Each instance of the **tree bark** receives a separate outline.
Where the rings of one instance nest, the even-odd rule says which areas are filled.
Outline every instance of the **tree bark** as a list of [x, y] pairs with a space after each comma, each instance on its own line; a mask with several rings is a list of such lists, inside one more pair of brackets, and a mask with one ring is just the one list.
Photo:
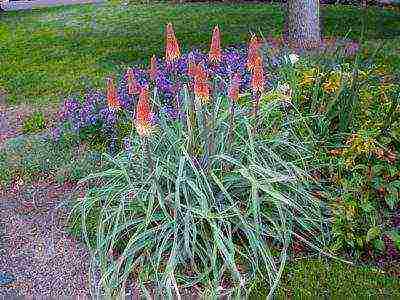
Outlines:
[[285, 38], [288, 43], [293, 46], [308, 49], [314, 48], [320, 45], [321, 40], [319, 6], [319, 0], [287, 0], [287, 12], [285, 26]]

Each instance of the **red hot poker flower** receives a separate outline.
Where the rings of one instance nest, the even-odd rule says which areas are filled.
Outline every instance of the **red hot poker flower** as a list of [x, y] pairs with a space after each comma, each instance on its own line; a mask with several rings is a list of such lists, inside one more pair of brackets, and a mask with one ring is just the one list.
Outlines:
[[132, 68], [128, 68], [126, 75], [127, 81], [128, 94], [132, 95], [141, 93], [140, 92], [140, 88], [139, 84], [136, 79], [135, 76], [134, 72]]
[[210, 89], [209, 85], [207, 81], [207, 74], [202, 63], [200, 63], [196, 68], [196, 70], [194, 78], [194, 93], [197, 99], [198, 99], [203, 103], [208, 103], [210, 99]]
[[180, 56], [180, 51], [178, 42], [175, 35], [173, 27], [171, 23], [168, 23], [166, 29], [166, 40], [165, 59], [167, 63], [169, 63], [173, 62], [179, 58]]
[[250, 41], [248, 50], [247, 63], [247, 67], [250, 72], [255, 66], [256, 65], [259, 54], [259, 50], [261, 46], [261, 44], [259, 40], [256, 35], [253, 34]]
[[109, 107], [113, 109], [119, 109], [121, 106], [118, 99], [117, 89], [116, 88], [114, 82], [112, 78], [108, 78], [107, 81], [107, 102]]
[[156, 77], [157, 71], [157, 63], [155, 55], [154, 54], [151, 58], [150, 64], [149, 75], [151, 80], [154, 81]]
[[150, 135], [153, 129], [153, 127], [151, 123], [151, 111], [149, 101], [149, 95], [148, 86], [146, 86], [141, 88], [141, 89], [137, 106], [135, 121], [135, 125], [138, 133], [141, 137], [147, 136], [151, 136]]
[[220, 31], [218, 26], [215, 26], [213, 32], [210, 50], [209, 55], [209, 60], [212, 62], [220, 62], [221, 60], [221, 46], [220, 35]]
[[231, 101], [237, 101], [239, 97], [239, 91], [241, 78], [239, 73], [235, 73], [231, 79], [230, 84], [228, 90], [228, 96]]
[[202, 62], [195, 66], [195, 74], [194, 76], [195, 80], [201, 81], [202, 82], [207, 81], [208, 78], [207, 73], [204, 67], [204, 65]]
[[262, 92], [264, 88], [264, 75], [262, 57], [260, 56], [259, 55], [254, 64], [252, 71], [251, 85], [253, 92]]

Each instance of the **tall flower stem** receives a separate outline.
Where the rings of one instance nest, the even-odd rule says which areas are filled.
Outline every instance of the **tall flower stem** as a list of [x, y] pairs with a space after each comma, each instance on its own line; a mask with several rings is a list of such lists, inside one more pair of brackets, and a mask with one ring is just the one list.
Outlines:
[[228, 150], [231, 150], [233, 142], [234, 125], [235, 117], [235, 104], [232, 102], [231, 101], [230, 108], [229, 126], [228, 139]]
[[257, 131], [258, 123], [258, 114], [259, 108], [260, 96], [258, 92], [254, 92], [253, 95], [253, 112], [254, 124], [252, 130], [253, 135], [255, 135]]
[[150, 145], [149, 141], [147, 137], [142, 137], [141, 141], [144, 154], [148, 164], [149, 171], [149, 175], [153, 178], [153, 182], [155, 187], [156, 193], [156, 197], [155, 197], [158, 201], [160, 206], [166, 217], [171, 218], [171, 214], [168, 211], [165, 205], [164, 201], [162, 201], [162, 194], [158, 180], [156, 176], [155, 175], [155, 167], [154, 162], [151, 155]]
[[210, 156], [214, 154], [215, 148], [214, 139], [215, 141], [215, 129], [214, 131], [216, 113], [215, 112], [215, 105], [213, 105], [213, 100], [216, 99], [216, 95], [214, 94], [216, 90], [215, 86], [216, 84], [214, 80], [213, 88], [211, 92], [212, 98], [209, 105], [208, 105], [210, 109], [209, 113], [208, 128], [209, 132], [207, 133], [209, 134], [208, 141], [208, 155]]
[[194, 103], [195, 107], [196, 114], [195, 116], [197, 120], [198, 127], [201, 140], [201, 144], [203, 152], [203, 162], [205, 162], [201, 165], [205, 168], [207, 167], [208, 157], [208, 142], [207, 144], [208, 139], [208, 135], [207, 114], [206, 109], [199, 98], [196, 98]]
[[189, 90], [186, 87], [185, 92], [186, 90], [187, 108], [187, 115], [186, 119], [187, 125], [187, 131], [189, 138], [188, 147], [187, 145], [188, 151], [189, 155], [195, 155], [194, 150], [195, 152], [195, 137], [197, 133], [196, 111], [195, 110], [194, 96], [190, 94]]
[[176, 62], [173, 63], [172, 77], [172, 81], [174, 85], [174, 89], [173, 87], [174, 93], [174, 101], [173, 105], [176, 110], [178, 119], [184, 127], [186, 124], [184, 117], [181, 110], [180, 96], [181, 90], [178, 83], [179, 81], [179, 77]]
[[149, 170], [149, 174], [153, 174], [155, 169], [154, 168], [154, 163], [151, 156], [151, 153], [148, 139], [145, 137], [143, 137], [141, 141], [142, 141], [142, 145], [143, 151], [145, 155], [145, 157], [148, 163]]
[[203, 135], [204, 149], [204, 166], [208, 173], [209, 167], [209, 160], [211, 148], [210, 143], [210, 114], [207, 110], [205, 106], [202, 110], [203, 125], [203, 129], [202, 131]]
[[[234, 102], [231, 102], [230, 105], [230, 111], [229, 122], [228, 135], [227, 150], [229, 153], [232, 149], [233, 141], [233, 136], [235, 123], [235, 106]], [[222, 166], [222, 170], [225, 171], [229, 171], [229, 164], [226, 162], [225, 164], [223, 161]]]

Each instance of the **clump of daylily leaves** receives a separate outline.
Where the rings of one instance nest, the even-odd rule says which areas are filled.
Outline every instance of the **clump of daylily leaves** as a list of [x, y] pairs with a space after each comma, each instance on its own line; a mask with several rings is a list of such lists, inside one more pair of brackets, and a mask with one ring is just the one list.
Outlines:
[[[276, 289], [293, 239], [318, 247], [321, 222], [320, 204], [309, 192], [312, 182], [305, 171], [301, 142], [294, 134], [295, 119], [288, 111], [273, 103], [260, 107], [260, 99], [267, 81], [266, 69], [261, 51], [261, 40], [253, 34], [246, 55], [239, 50], [222, 51], [219, 28], [215, 26], [208, 55], [192, 52], [183, 59], [172, 25], [168, 24], [166, 30], [166, 48], [164, 61], [153, 57], [146, 76], [138, 76], [144, 72], [137, 69], [129, 69], [118, 88], [111, 78], [107, 83], [107, 93], [102, 97], [95, 93], [86, 100], [93, 104], [94, 112], [98, 101], [107, 101], [107, 109], [99, 113], [103, 121], [112, 123], [117, 115], [131, 117], [134, 128], [131, 132], [127, 144], [128, 152], [121, 152], [112, 157], [104, 154], [114, 166], [104, 172], [90, 175], [87, 179], [100, 179], [101, 185], [91, 189], [75, 203], [71, 219], [81, 225], [84, 237], [102, 273], [101, 287], [109, 296], [127, 292], [127, 284], [132, 280], [137, 283], [144, 296], [153, 292], [166, 297], [181, 296], [186, 293], [205, 294], [213, 296], [230, 295], [244, 295], [257, 277], [269, 283], [271, 297]], [[69, 102], [68, 107], [76, 105]]]

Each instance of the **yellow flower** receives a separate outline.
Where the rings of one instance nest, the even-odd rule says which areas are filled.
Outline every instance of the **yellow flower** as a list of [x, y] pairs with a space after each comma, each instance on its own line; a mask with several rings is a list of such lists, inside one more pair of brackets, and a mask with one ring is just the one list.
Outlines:
[[364, 80], [368, 78], [370, 74], [371, 71], [369, 70], [363, 71], [365, 70], [359, 70], [359, 75], [360, 79]]
[[353, 166], [354, 164], [354, 160], [350, 158], [347, 158], [345, 162], [347, 168], [349, 168]]
[[300, 86], [309, 86], [313, 84], [316, 80], [317, 77], [315, 73], [316, 73], [316, 70], [314, 69], [313, 69], [306, 71], [304, 74], [304, 76], [300, 84]]
[[376, 75], [383, 76], [387, 74], [387, 66], [385, 65], [379, 65], [381, 66], [377, 67], [374, 71]]
[[310, 75], [305, 75], [303, 79], [300, 84], [302, 86], [309, 86], [314, 82], [314, 78]]
[[387, 92], [389, 92], [395, 88], [395, 85], [391, 83], [387, 83], [385, 84], [381, 84], [379, 87], [379, 91], [381, 94]]
[[347, 218], [351, 220], [352, 219], [353, 219], [356, 214], [356, 208], [352, 205], [347, 205], [346, 208], [346, 214]]
[[323, 83], [323, 90], [328, 93], [335, 93], [339, 88], [341, 83], [340, 80], [340, 76], [337, 75], [339, 74], [332, 74], [327, 81]]

